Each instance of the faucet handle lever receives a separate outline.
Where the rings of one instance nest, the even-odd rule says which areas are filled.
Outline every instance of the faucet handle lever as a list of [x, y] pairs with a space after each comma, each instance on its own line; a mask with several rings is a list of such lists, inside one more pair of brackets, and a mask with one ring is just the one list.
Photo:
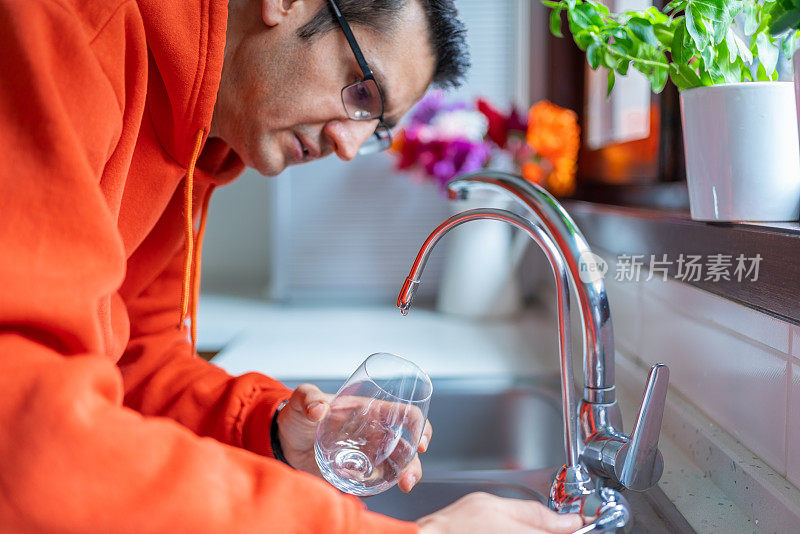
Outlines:
[[626, 488], [639, 491], [646, 490], [657, 483], [663, 471], [663, 460], [658, 449], [658, 444], [669, 379], [669, 369], [667, 365], [660, 363], [653, 366], [650, 371], [640, 410], [638, 414], [634, 429], [629, 441], [623, 446], [621, 452], [624, 458], [619, 467], [618, 479]]

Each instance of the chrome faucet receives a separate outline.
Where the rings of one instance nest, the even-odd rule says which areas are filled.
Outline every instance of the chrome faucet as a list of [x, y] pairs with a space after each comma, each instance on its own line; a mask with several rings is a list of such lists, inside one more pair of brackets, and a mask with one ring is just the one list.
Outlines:
[[[591, 251], [584, 237], [564, 208], [544, 189], [512, 174], [490, 171], [480, 171], [452, 179], [447, 186], [450, 200], [465, 199], [476, 190], [493, 190], [509, 196], [518, 202], [525, 213], [524, 217], [506, 210], [482, 209], [465, 211], [448, 219], [433, 231], [423, 244], [399, 295], [397, 305], [405, 316], [408, 312], [428, 256], [438, 241], [453, 228], [473, 220], [487, 219], [504, 221], [526, 232], [545, 252], [556, 278], [557, 307], [566, 464], [559, 470], [550, 492], [549, 507], [561, 512], [578, 513], [594, 520], [589, 531], [599, 532], [622, 527], [629, 528], [630, 510], [624, 497], [615, 490], [622, 487], [642, 491], [656, 484], [663, 472], [663, 460], [657, 448], [670, 370], [663, 364], [654, 365], [650, 372], [643, 400], [633, 432], [630, 436], [623, 434], [621, 416], [615, 397], [613, 331], [609, 304], [602, 276], [597, 274], [598, 259]], [[579, 408], [575, 404], [573, 389], [569, 284], [571, 280], [578, 296], [584, 334], [584, 392]]]

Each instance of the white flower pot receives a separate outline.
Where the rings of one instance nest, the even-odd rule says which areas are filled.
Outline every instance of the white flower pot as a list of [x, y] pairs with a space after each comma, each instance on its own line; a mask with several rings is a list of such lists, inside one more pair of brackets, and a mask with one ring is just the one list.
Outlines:
[[[528, 236], [499, 221], [470, 221], [451, 231], [449, 237], [448, 252], [437, 298], [436, 309], [445, 313], [474, 318], [507, 318], [518, 314], [522, 308], [521, 292], [517, 267], [529, 241]], [[513, 201], [493, 195], [488, 196], [475, 196], [465, 201], [455, 201], [450, 203], [453, 214], [470, 209], [483, 208], [509, 209]]]
[[794, 88], [792, 82], [750, 82], [695, 88], [683, 91], [680, 96], [690, 206], [692, 219], [710, 221], [794, 221], [800, 219], [800, 146]]
[[793, 59], [794, 86], [795, 88], [795, 100], [797, 109], [798, 123], [800, 127], [800, 50], [795, 52]]

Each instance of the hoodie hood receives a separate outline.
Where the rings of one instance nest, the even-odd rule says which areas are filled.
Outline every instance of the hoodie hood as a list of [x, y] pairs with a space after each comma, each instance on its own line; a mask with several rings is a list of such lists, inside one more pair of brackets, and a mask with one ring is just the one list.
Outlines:
[[[197, 133], [202, 130], [204, 142], [209, 131], [220, 82], [225, 49], [228, 5], [227, 0], [203, 0], [192, 2], [156, 0], [137, 0], [144, 24], [149, 53], [148, 108], [156, 135], [163, 148], [175, 161], [188, 168], [196, 143]], [[244, 165], [229, 145], [218, 139], [212, 139], [212, 143], [203, 143], [203, 150], [197, 161], [195, 180], [221, 185], [230, 182], [243, 171]]]

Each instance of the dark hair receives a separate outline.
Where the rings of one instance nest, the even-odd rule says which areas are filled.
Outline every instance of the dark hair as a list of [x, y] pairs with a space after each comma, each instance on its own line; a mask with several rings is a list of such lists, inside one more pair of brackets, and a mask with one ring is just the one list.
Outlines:
[[[462, 84], [467, 71], [470, 66], [470, 59], [465, 38], [466, 30], [464, 25], [458, 18], [458, 14], [453, 0], [410, 0], [420, 2], [425, 12], [428, 24], [429, 39], [436, 61], [433, 79], [433, 85], [440, 88], [457, 87]], [[337, 0], [342, 14], [351, 25], [362, 25], [380, 32], [391, 31], [391, 21], [406, 5], [409, 0]], [[317, 35], [339, 28], [327, 1], [325, 6], [308, 22], [298, 30], [298, 36], [304, 40], [311, 40]]]

